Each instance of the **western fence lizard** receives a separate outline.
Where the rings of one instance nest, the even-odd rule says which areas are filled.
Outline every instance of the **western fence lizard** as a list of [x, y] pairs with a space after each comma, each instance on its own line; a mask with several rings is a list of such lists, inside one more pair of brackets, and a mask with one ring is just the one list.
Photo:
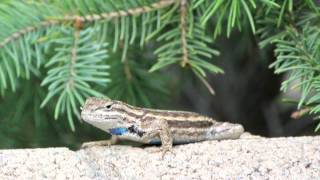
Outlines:
[[120, 101], [92, 97], [87, 99], [81, 113], [81, 116], [84, 121], [111, 134], [112, 136], [112, 141], [106, 141], [102, 144], [115, 142], [116, 139], [121, 139], [130, 140], [147, 144], [156, 144], [161, 143], [162, 145], [161, 149], [164, 154], [172, 149], [172, 144], [181, 144], [209, 140], [237, 139], [244, 131], [243, 125], [238, 124], [234, 124], [226, 122], [218, 122], [209, 117], [201, 115], [196, 113], [183, 111], [177, 111], [161, 110], [142, 108], [132, 106]]

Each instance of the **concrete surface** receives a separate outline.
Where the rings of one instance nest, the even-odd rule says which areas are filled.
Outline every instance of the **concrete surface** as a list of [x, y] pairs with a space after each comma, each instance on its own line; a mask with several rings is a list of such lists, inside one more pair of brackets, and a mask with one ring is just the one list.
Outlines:
[[160, 153], [155, 152], [159, 147], [152, 147], [142, 148], [116, 145], [111, 147], [94, 147], [77, 151], [72, 151], [66, 148], [27, 149], [13, 150], [0, 150], [0, 179], [320, 179], [320, 136], [316, 137], [274, 138], [269, 139], [265, 138], [249, 138], [249, 137], [237, 140], [215, 141], [210, 141], [192, 144], [175, 146], [172, 154], [168, 154], [162, 159]]

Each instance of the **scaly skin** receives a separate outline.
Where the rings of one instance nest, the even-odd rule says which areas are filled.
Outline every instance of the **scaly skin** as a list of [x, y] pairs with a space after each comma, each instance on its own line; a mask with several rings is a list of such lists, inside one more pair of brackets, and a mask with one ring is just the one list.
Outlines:
[[[161, 143], [162, 145], [161, 149], [164, 153], [171, 150], [173, 144], [193, 143], [194, 142], [209, 140], [238, 139], [245, 129], [239, 124], [234, 124], [226, 122], [218, 122], [209, 117], [198, 114], [193, 112], [179, 111], [159, 110], [135, 107], [119, 101], [109, 100], [111, 99], [88, 98], [86, 101], [81, 113], [81, 116], [84, 121], [115, 136], [120, 139], [130, 140], [147, 144], [154, 144]], [[111, 144], [109, 142], [105, 144]]]

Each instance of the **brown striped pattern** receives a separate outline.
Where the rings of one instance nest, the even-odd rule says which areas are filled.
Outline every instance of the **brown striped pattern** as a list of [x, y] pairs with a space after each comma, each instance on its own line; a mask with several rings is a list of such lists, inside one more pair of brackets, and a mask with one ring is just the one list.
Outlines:
[[152, 121], [155, 119], [163, 119], [167, 121], [170, 127], [188, 128], [192, 127], [193, 128], [207, 128], [213, 125], [214, 121], [210, 118], [196, 113], [183, 111], [174, 111], [160, 110], [144, 108], [135, 107], [124, 103], [119, 101], [114, 101], [113, 107], [112, 107], [111, 111], [115, 111], [122, 114], [125, 114], [126, 117], [128, 122], [139, 121], [143, 122], [144, 121]]
[[[91, 111], [102, 110], [103, 112], [104, 119], [113, 118], [117, 115], [119, 118], [124, 117], [124, 121], [128, 123], [138, 123], [138, 124], [146, 122], [151, 122], [155, 120], [164, 120], [168, 122], [169, 127], [174, 128], [185, 129], [194, 128], [199, 129], [203, 128], [205, 129], [210, 127], [216, 122], [210, 118], [196, 113], [184, 111], [177, 111], [161, 110], [144, 108], [136, 107], [129, 105], [120, 101], [116, 101], [105, 99], [92, 98], [85, 103], [85, 109]], [[111, 109], [106, 107], [111, 105]]]
[[177, 121], [168, 120], [169, 127], [173, 127], [186, 128], [191, 128], [189, 127], [198, 128], [207, 128], [213, 125], [213, 122], [209, 121], [194, 121], [194, 122], [186, 120], [182, 121], [181, 120]]

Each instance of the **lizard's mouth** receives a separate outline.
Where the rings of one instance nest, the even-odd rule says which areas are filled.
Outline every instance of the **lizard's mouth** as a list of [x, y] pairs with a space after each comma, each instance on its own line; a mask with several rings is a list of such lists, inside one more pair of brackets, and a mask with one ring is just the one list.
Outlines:
[[82, 119], [87, 122], [100, 122], [105, 121], [103, 122], [108, 121], [116, 121], [122, 119], [117, 116], [109, 116], [96, 114], [88, 113], [81, 113], [81, 119]]
[[211, 133], [215, 134], [215, 138], [220, 139], [235, 139], [239, 138], [239, 137], [244, 131], [244, 129], [242, 125], [227, 123], [229, 122], [224, 122], [219, 125], [214, 126], [211, 131]]
[[113, 128], [118, 127], [122, 127], [123, 125], [123, 123], [119, 117], [120, 116], [109, 116], [104, 114], [90, 113], [82, 112], [81, 114], [81, 118], [86, 122], [96, 127], [105, 131], [107, 131]]
[[[103, 131], [110, 132], [111, 129], [115, 129], [116, 127], [123, 127], [123, 124], [122, 123], [117, 121], [117, 120], [106, 121], [96, 120], [91, 120], [86, 122], [90, 124], [93, 126], [103, 130]], [[116, 129], [115, 132], [115, 133], [125, 132], [123, 131], [119, 131], [119, 132]]]

